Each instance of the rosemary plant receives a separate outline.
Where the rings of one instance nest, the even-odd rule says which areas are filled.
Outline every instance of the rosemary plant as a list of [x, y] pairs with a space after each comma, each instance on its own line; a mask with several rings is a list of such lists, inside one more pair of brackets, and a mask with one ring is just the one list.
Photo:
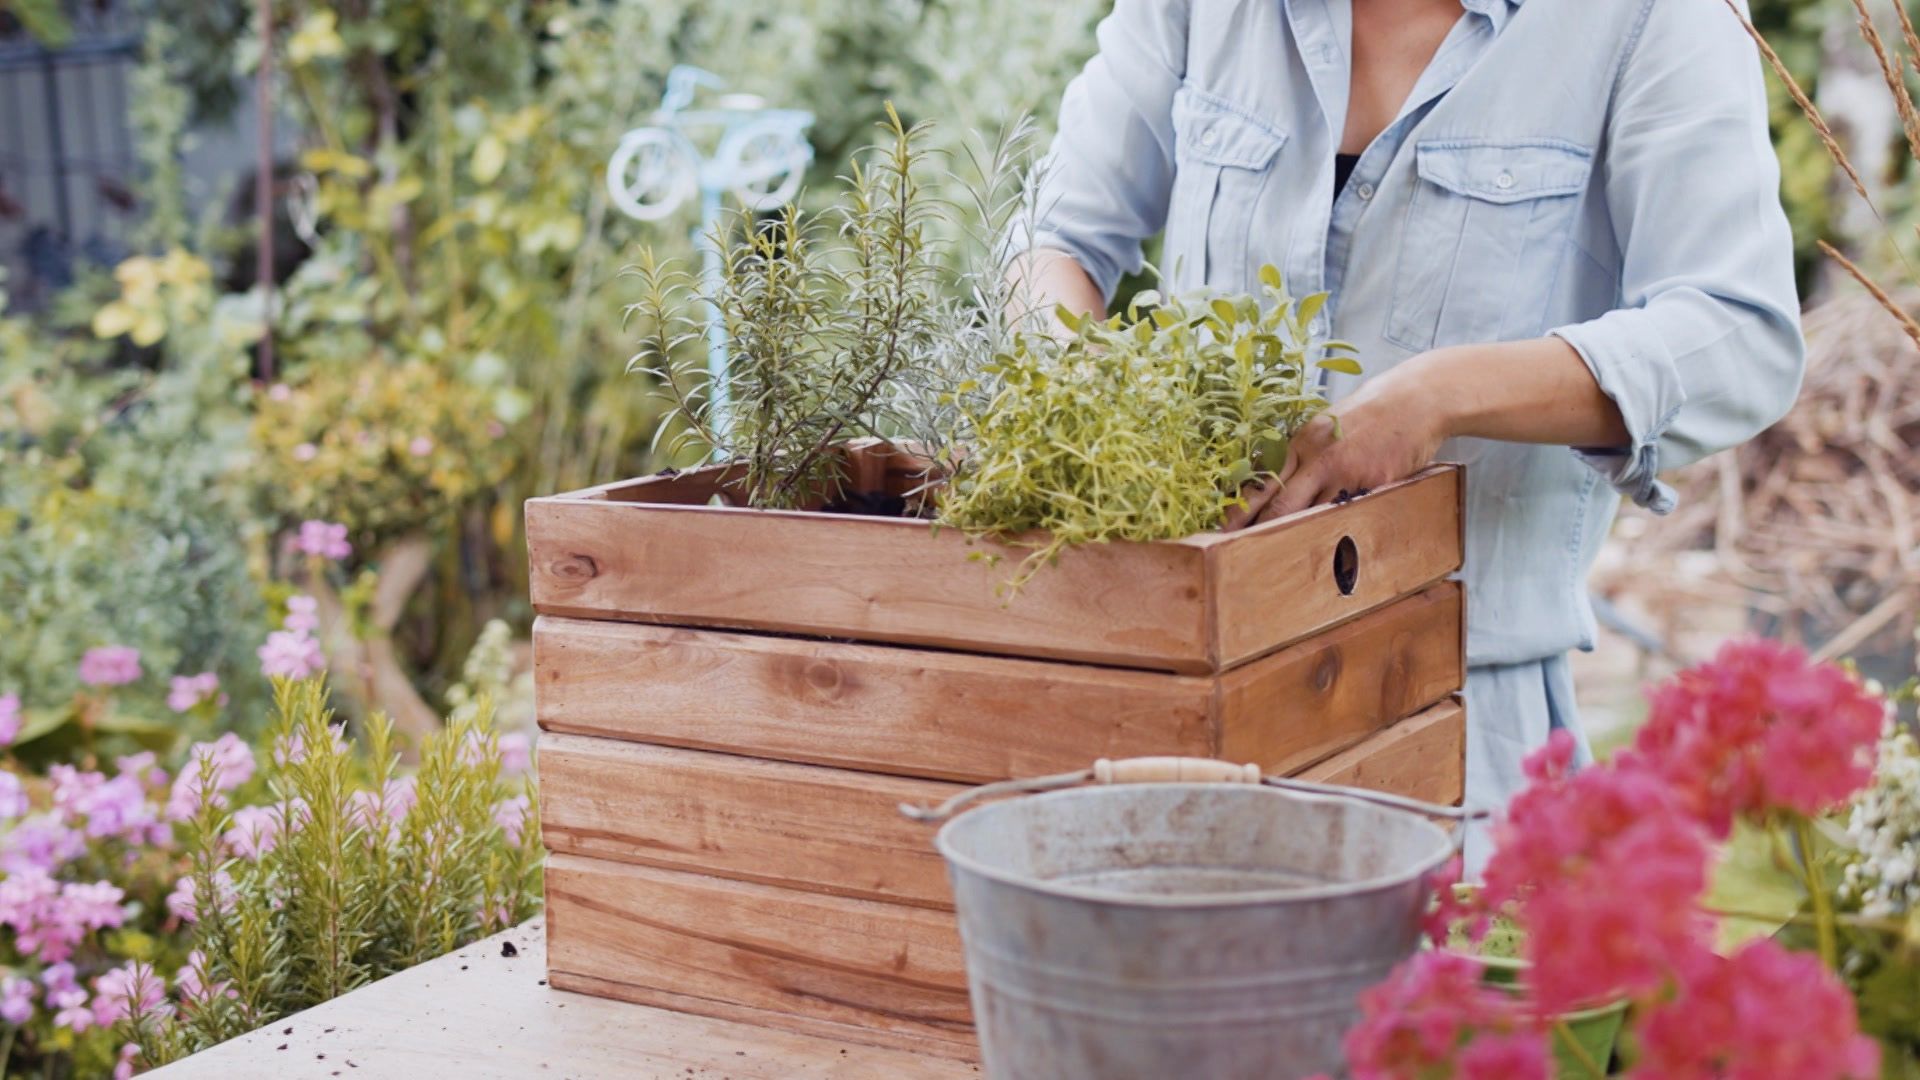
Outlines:
[[1034, 545], [1010, 584], [1017, 587], [1069, 545], [1099, 541], [1172, 539], [1216, 528], [1248, 480], [1281, 466], [1290, 436], [1327, 406], [1314, 384], [1313, 367], [1358, 372], [1348, 343], [1316, 341], [1309, 327], [1327, 298], [1323, 293], [1294, 301], [1271, 266], [1262, 269], [1260, 296], [1168, 298], [1143, 293], [1127, 311], [1103, 321], [1057, 311], [1070, 335], [1024, 330], [986, 372], [998, 385], [981, 405], [961, 394], [970, 444], [941, 502], [940, 521], [970, 533]]
[[140, 1065], [149, 1066], [224, 1041], [530, 918], [539, 906], [541, 851], [532, 783], [505, 781], [489, 704], [453, 719], [423, 745], [418, 773], [402, 778], [392, 724], [377, 713], [364, 727], [364, 753], [355, 753], [332, 721], [322, 682], [275, 682], [278, 720], [265, 776], [272, 803], [233, 811], [219, 794], [216, 761], [200, 761], [200, 800], [186, 830], [190, 846], [189, 915], [195, 924], [195, 951], [178, 985], [182, 1001], [177, 1013], [136, 1009], [126, 1022], [128, 1040], [142, 1046]]
[[[924, 146], [927, 125], [905, 126], [890, 105], [882, 143], [854, 163], [838, 204], [815, 216], [794, 208], [769, 221], [743, 220], [720, 236], [723, 274], [714, 295], [703, 295], [691, 275], [644, 252], [631, 272], [640, 279], [640, 298], [628, 310], [643, 325], [642, 345], [628, 367], [654, 376], [671, 410], [660, 428], [676, 449], [699, 444], [739, 467], [734, 492], [747, 506], [789, 508], [837, 500], [844, 494], [839, 444], [857, 438], [923, 438], [952, 426], [942, 403], [951, 400], [957, 372], [977, 372], [1004, 337], [996, 271], [983, 271], [996, 246], [989, 241], [956, 295], [944, 255], [973, 221], [929, 194], [922, 178], [935, 166]], [[1007, 219], [1022, 187], [1017, 174], [1028, 157], [1032, 129], [1022, 121], [968, 163], [982, 174], [968, 195], [987, 230]], [[694, 311], [717, 312], [730, 339], [731, 430], [718, 431], [705, 369], [690, 362], [703, 327]]]

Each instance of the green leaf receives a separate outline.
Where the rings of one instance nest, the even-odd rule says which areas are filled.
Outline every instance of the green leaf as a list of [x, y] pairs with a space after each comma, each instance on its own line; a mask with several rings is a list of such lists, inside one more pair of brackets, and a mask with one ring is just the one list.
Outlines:
[[1334, 357], [1319, 361], [1316, 366], [1325, 370], [1356, 376], [1363, 374], [1362, 366], [1351, 357]]
[[1232, 302], [1223, 298], [1213, 300], [1210, 305], [1211, 310], [1218, 319], [1226, 325], [1230, 327], [1238, 321], [1238, 314]]
[[1284, 291], [1283, 278], [1278, 268], [1269, 263], [1261, 267], [1259, 273], [1259, 280], [1265, 286], [1276, 291]]
[[1056, 304], [1055, 313], [1056, 319], [1071, 332], [1076, 334], [1080, 332], [1086, 321], [1085, 316], [1075, 313], [1062, 304]]
[[1323, 292], [1311, 295], [1301, 300], [1297, 308], [1297, 318], [1303, 327], [1309, 325], [1324, 307], [1329, 297], [1328, 293]]

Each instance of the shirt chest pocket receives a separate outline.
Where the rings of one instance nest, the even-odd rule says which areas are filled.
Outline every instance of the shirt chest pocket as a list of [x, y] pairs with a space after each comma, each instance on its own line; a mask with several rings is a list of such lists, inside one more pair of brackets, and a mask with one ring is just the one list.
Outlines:
[[1570, 249], [1570, 233], [1593, 166], [1591, 151], [1557, 140], [1500, 141], [1434, 140], [1417, 143], [1417, 179], [1403, 231], [1385, 339], [1415, 352], [1439, 346], [1529, 338], [1544, 332], [1559, 273]]
[[1205, 286], [1234, 290], [1245, 289], [1256, 271], [1248, 265], [1249, 240], [1257, 201], [1265, 188], [1276, 157], [1287, 140], [1286, 133], [1252, 117], [1248, 111], [1186, 86], [1176, 93], [1173, 110], [1176, 169], [1167, 222], [1163, 271], [1176, 290]]

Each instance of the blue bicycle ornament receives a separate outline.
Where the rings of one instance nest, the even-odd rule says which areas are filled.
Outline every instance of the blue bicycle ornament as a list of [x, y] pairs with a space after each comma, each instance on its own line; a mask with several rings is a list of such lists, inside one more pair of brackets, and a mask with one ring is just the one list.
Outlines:
[[[729, 195], [739, 207], [755, 213], [778, 209], [796, 196], [814, 156], [806, 135], [815, 120], [809, 111], [769, 108], [755, 95], [721, 93], [726, 85], [720, 76], [685, 64], [670, 70], [662, 100], [647, 126], [626, 133], [608, 162], [608, 194], [623, 212], [640, 221], [664, 220], [697, 195], [702, 209], [693, 240], [702, 253], [705, 290], [711, 296], [720, 276], [720, 254], [714, 238]], [[711, 426], [722, 435], [730, 428], [730, 397], [727, 386], [727, 341], [720, 318], [708, 318]], [[692, 108], [702, 88], [717, 92], [710, 106]]]

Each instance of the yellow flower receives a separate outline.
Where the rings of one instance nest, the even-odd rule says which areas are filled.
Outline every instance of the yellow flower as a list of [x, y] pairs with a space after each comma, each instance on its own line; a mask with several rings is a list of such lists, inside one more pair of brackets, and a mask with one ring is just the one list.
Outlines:
[[293, 65], [303, 65], [318, 59], [337, 57], [345, 52], [345, 44], [336, 30], [336, 16], [331, 10], [323, 8], [308, 14], [287, 41], [287, 55]]

